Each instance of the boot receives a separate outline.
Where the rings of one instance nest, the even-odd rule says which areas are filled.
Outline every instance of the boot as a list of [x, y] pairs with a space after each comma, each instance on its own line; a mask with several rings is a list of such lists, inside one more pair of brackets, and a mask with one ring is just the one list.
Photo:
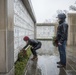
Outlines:
[[32, 56], [34, 57], [30, 59], [32, 60], [37, 60], [38, 59], [37, 56]]
[[61, 65], [63, 64], [59, 65], [58, 64], [57, 68], [66, 68], [66, 65]]
[[60, 60], [58, 63], [57, 61], [57, 64], [61, 64]]

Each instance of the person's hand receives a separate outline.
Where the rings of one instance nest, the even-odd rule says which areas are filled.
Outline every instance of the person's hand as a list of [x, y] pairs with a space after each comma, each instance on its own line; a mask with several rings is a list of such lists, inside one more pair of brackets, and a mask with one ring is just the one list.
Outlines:
[[59, 41], [58, 45], [62, 45]]
[[25, 51], [25, 49], [22, 50]]
[[34, 48], [33, 46], [32, 49]]

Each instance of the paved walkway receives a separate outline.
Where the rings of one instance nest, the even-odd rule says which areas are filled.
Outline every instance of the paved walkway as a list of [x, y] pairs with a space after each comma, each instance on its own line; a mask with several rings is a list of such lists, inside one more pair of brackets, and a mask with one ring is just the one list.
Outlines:
[[55, 51], [54, 49], [51, 55], [47, 55], [47, 54], [45, 55], [41, 54], [43, 55], [38, 55], [38, 60], [36, 61], [31, 61], [30, 59], [29, 63], [29, 67], [28, 65], [27, 70], [25, 74], [26, 75], [76, 75], [76, 56], [75, 58], [76, 54], [76, 49], [75, 51], [76, 48], [74, 47], [68, 47], [67, 50], [67, 65], [66, 69], [64, 68], [60, 68], [62, 69], [57, 68], [57, 66], [56, 62], [59, 61], [59, 57], [58, 52], [55, 48]]

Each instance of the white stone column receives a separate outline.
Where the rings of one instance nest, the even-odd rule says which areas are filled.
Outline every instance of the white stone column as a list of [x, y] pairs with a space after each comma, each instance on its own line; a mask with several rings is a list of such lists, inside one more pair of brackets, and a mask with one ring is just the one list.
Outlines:
[[13, 31], [14, 33], [14, 29], [13, 25], [14, 27], [13, 20], [13, 16], [14, 18], [13, 11], [14, 9], [13, 8], [14, 4], [13, 6], [13, 0], [0, 0], [0, 75], [14, 75], [14, 36]]
[[75, 45], [76, 47], [76, 13], [68, 13], [68, 23], [69, 27], [68, 34], [68, 45], [70, 45], [74, 46]]

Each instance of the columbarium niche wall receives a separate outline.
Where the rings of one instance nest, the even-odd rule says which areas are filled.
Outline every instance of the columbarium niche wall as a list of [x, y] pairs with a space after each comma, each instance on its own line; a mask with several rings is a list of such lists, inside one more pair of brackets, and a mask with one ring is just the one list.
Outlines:
[[53, 36], [57, 35], [54, 33], [56, 33], [55, 24], [44, 23], [46, 24], [42, 23], [44, 24], [37, 24], [36, 31], [36, 38], [42, 42], [42, 46], [40, 50], [38, 50], [38, 53], [41, 54], [51, 54], [53, 50], [51, 50], [55, 48], [54, 47], [52, 43], [52, 40]]
[[21, 0], [14, 0], [14, 61], [18, 60], [17, 59], [17, 58], [19, 51], [27, 44], [23, 41], [23, 37], [27, 35], [28, 36], [31, 38], [34, 38], [34, 23], [26, 8], [22, 2]]

